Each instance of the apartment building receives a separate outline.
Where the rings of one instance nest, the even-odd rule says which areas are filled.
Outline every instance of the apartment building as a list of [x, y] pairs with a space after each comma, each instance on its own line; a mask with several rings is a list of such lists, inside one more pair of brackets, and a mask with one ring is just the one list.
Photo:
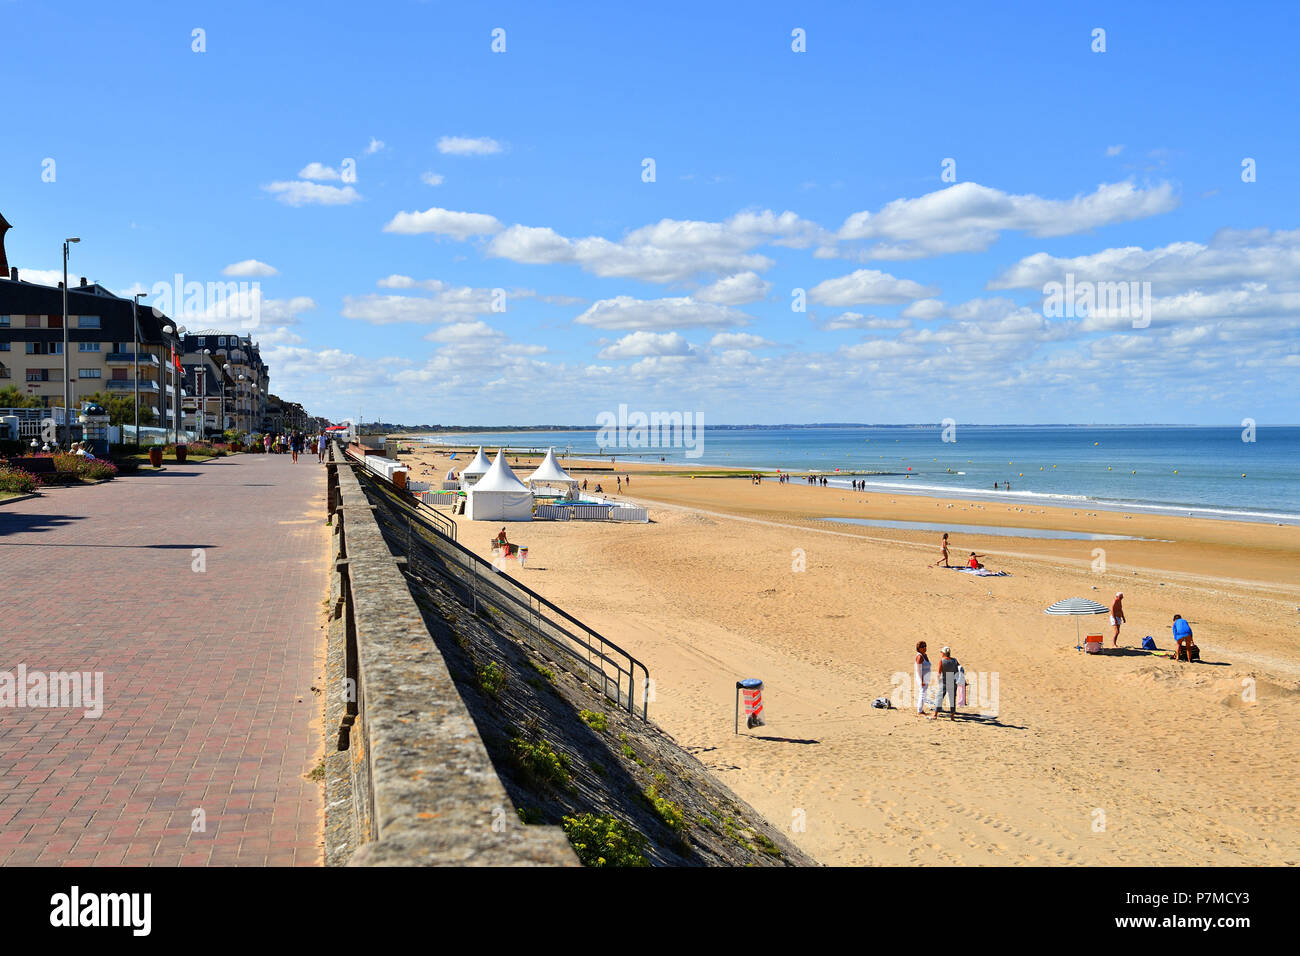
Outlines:
[[269, 399], [269, 368], [262, 359], [259, 345], [249, 337], [213, 329], [187, 332], [182, 338], [182, 363], [190, 366], [209, 361], [216, 371], [228, 376], [226, 395], [226, 412], [229, 423], [226, 427], [248, 432], [258, 432], [266, 429], [266, 416]]
[[[7, 278], [0, 277], [0, 387], [15, 385], [46, 408], [62, 405], [64, 397], [63, 289], [23, 281], [17, 269], [11, 269]], [[120, 297], [103, 287], [83, 279], [68, 291], [68, 323], [70, 391], [74, 411], [92, 393], [104, 391], [133, 395], [137, 335], [131, 299]], [[152, 409], [158, 425], [171, 425], [179, 378], [171, 360], [172, 348], [180, 343], [176, 334], [163, 331], [175, 324], [143, 304], [138, 310], [139, 364], [139, 390], [141, 409]]]

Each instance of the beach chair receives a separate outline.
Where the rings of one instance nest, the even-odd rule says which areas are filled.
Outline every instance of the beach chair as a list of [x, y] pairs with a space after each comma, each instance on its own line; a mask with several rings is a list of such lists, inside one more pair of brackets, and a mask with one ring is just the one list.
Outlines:
[[1103, 639], [1102, 635], [1087, 635], [1085, 638], [1085, 652], [1091, 654], [1098, 654], [1102, 653], [1103, 643]]

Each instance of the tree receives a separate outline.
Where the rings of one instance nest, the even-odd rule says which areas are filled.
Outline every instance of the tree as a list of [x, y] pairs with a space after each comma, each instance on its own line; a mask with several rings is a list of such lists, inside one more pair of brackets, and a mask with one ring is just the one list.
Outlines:
[[0, 388], [0, 408], [32, 408], [41, 407], [41, 401], [37, 398], [26, 393], [14, 384]]

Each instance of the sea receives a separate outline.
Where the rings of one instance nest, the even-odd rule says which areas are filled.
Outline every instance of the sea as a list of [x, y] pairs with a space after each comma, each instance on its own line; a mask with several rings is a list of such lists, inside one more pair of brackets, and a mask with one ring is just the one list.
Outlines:
[[575, 458], [674, 463], [693, 468], [720, 466], [786, 471], [797, 477], [813, 473], [826, 476], [830, 485], [848, 488], [852, 481], [863, 481], [867, 491], [1171, 514], [1300, 525], [1300, 426], [1201, 427], [1183, 426], [897, 426], [827, 425], [704, 427], [701, 434], [673, 443], [665, 432], [661, 447], [628, 447], [639, 438], [634, 432], [583, 430], [462, 432], [438, 434], [424, 439], [433, 443], [527, 450], [554, 448], [558, 454]]

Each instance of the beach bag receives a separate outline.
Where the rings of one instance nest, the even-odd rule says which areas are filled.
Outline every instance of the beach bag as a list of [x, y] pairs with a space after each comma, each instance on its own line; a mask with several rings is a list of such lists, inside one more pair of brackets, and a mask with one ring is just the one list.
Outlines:
[[877, 697], [872, 703], [872, 708], [883, 709], [894, 709], [891, 700], [887, 697]]
[[958, 682], [956, 689], [956, 706], [963, 707], [967, 705], [967, 685], [963, 682]]
[[1143, 650], [1153, 651], [1158, 649], [1152, 635], [1148, 635], [1143, 638], [1142, 645]]
[[1195, 645], [1191, 645], [1189, 648], [1189, 657], [1190, 661], [1200, 661], [1200, 654], [1199, 647]]

